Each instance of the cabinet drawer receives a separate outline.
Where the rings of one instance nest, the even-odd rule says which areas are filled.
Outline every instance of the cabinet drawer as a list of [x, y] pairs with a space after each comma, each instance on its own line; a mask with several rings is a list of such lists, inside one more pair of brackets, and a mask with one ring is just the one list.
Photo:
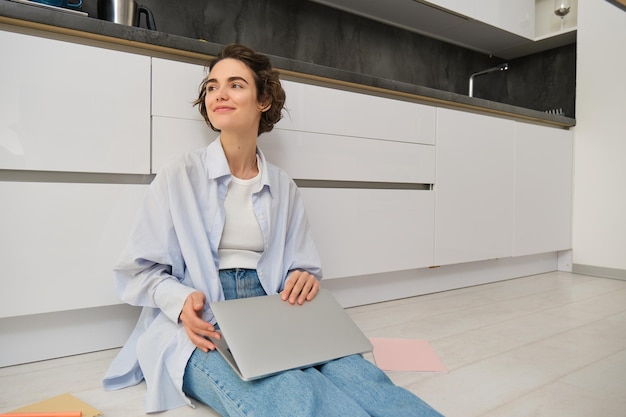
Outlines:
[[0, 277], [3, 290], [0, 294], [0, 317], [7, 317], [109, 305], [121, 303], [114, 292], [112, 268], [126, 243], [131, 225], [143, 195], [144, 185], [88, 184], [0, 182], [0, 192], [3, 197], [0, 250], [3, 255], [3, 271]]
[[185, 63], [181, 62], [156, 58], [152, 58], [152, 114], [158, 116], [163, 116], [204, 121], [196, 106], [194, 108], [193, 103], [198, 96], [199, 87], [206, 74], [205, 70], [203, 65]]
[[283, 129], [335, 135], [349, 136], [396, 141], [414, 143], [435, 144], [435, 108], [405, 101], [352, 92], [288, 81], [282, 81], [287, 95], [285, 116], [277, 126]]
[[271, 132], [260, 136], [259, 145], [269, 161], [283, 168], [292, 178], [303, 179], [416, 183], [433, 184], [435, 175], [435, 146], [426, 145], [322, 134], [275, 129]]
[[434, 200], [433, 191], [402, 190], [342, 189], [301, 188], [301, 190], [317, 247], [320, 252], [325, 279], [363, 275], [432, 266], [433, 262], [434, 230]]
[[0, 54], [3, 58], [0, 73], [0, 169], [99, 172], [145, 174], [150, 170], [150, 58], [138, 55], [20, 34], [0, 31]]

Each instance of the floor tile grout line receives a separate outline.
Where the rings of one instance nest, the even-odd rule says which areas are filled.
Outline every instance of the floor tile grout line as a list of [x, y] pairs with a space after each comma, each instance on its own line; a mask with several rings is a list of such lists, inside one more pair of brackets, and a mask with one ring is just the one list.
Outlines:
[[[577, 388], [576, 386], [569, 383], [563, 380], [566, 377], [598, 363], [606, 359], [626, 350], [626, 347], [619, 350], [594, 361], [583, 366], [577, 368], [563, 375], [553, 378], [541, 385], [529, 390], [525, 392], [521, 395], [518, 394], [514, 400], [522, 399], [526, 397], [535, 392], [539, 392], [546, 387], [555, 383], [562, 383]], [[510, 400], [502, 403], [493, 408], [481, 413], [481, 416], [494, 412], [511, 402]]]
[[[503, 300], [491, 303], [487, 303], [452, 311], [428, 316], [421, 317], [417, 320], [424, 320], [451, 314], [458, 312], [460, 313], [465, 311], [490, 305], [496, 305], [504, 303], [508, 303], [514, 300], [518, 300], [527, 297], [532, 297], [542, 292], [536, 292], [538, 293], [527, 294], [523, 296], [507, 300]], [[543, 312], [548, 310], [582, 302], [589, 300], [593, 298], [615, 293], [615, 290], [606, 290], [608, 291], [592, 295], [577, 300], [573, 303], [565, 301], [557, 306], [553, 305], [545, 309], [539, 309], [524, 315], [516, 316], [516, 319]], [[367, 331], [373, 331], [390, 327], [386, 324], [379, 327], [371, 328]], [[504, 319], [504, 320], [496, 322], [483, 326], [472, 329], [478, 329], [492, 325], [496, 323], [501, 323], [510, 319]], [[396, 325], [409, 322], [410, 321], [404, 321], [393, 324]], [[626, 291], [626, 286], [622, 289], [618, 290], [619, 292]]]
[[[591, 325], [592, 324], [623, 313], [624, 312], [620, 312], [581, 324], [566, 330], [551, 334], [548, 336], [540, 338], [528, 343], [523, 344], [507, 350], [500, 351], [496, 354], [490, 355], [480, 359], [480, 360], [472, 362], [457, 368], [447, 370], [450, 374], [454, 370], [458, 370], [477, 364], [486, 360], [492, 359], [504, 354], [510, 353], [516, 350], [536, 344], [559, 336], [576, 329]], [[598, 361], [594, 361], [585, 365], [581, 369], [594, 363]], [[626, 350], [626, 344], [620, 350]], [[607, 357], [615, 354], [619, 351], [607, 355]], [[430, 344], [437, 342], [434, 340], [429, 342]], [[444, 338], [436, 340], [443, 340]]]

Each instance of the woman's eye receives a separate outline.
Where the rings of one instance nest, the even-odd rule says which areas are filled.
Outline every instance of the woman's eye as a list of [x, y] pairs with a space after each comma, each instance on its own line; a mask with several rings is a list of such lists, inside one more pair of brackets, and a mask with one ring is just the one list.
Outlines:
[[242, 85], [238, 83], [234, 83], [232, 86], [233, 88], [238, 89], [239, 89], [244, 87]]
[[216, 89], [216, 87], [212, 85], [210, 85], [206, 87], [206, 91], [208, 92], [215, 91]]

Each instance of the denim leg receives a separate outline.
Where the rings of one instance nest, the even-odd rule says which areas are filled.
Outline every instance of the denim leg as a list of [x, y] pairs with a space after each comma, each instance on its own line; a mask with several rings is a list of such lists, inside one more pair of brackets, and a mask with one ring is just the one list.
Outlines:
[[351, 398], [322, 375], [316, 368], [288, 371], [259, 380], [246, 382], [240, 379], [217, 352], [206, 353], [196, 349], [189, 360], [184, 375], [183, 388], [184, 392], [209, 406], [225, 417], [354, 417], [370, 417], [367, 413]]
[[354, 355], [332, 361], [318, 367], [321, 373], [354, 400], [373, 417], [444, 417], [411, 392], [394, 384], [383, 371], [359, 355]]

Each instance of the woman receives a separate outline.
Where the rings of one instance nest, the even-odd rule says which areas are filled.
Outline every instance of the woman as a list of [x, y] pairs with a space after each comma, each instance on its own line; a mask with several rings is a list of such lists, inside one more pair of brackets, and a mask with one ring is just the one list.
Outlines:
[[127, 246], [115, 270], [117, 291], [124, 302], [144, 307], [137, 326], [104, 377], [104, 386], [108, 389], [121, 388], [147, 380], [146, 412], [155, 412], [191, 404], [189, 398], [195, 398], [225, 416], [441, 416], [417, 397], [392, 383], [383, 372], [357, 354], [316, 367], [292, 371], [250, 382], [241, 381], [207, 338], [219, 336], [208, 302], [220, 300], [280, 293], [285, 302], [302, 304], [313, 299], [319, 290], [321, 275], [320, 261], [305, 214], [303, 203], [294, 182], [281, 170], [267, 162], [257, 146], [258, 135], [271, 130], [281, 117], [285, 96], [276, 71], [272, 68], [268, 58], [240, 45], [229, 45], [208, 64], [209, 74], [202, 83], [197, 104], [207, 123], [221, 135], [206, 148], [189, 153], [161, 171], [150, 186]]

